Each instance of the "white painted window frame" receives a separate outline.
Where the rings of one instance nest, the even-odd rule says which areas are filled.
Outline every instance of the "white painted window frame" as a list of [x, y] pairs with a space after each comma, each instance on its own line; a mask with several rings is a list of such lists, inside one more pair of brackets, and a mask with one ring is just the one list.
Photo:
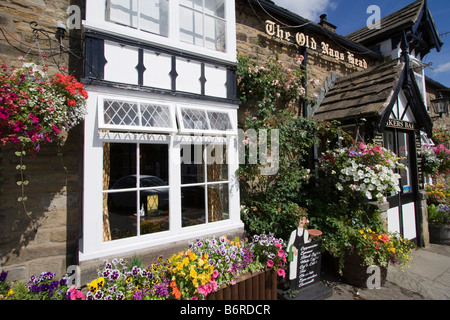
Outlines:
[[[131, 97], [124, 97], [108, 95], [98, 95], [98, 125], [99, 129], [106, 130], [133, 132], [157, 132], [168, 133], [177, 132], [176, 120], [175, 107], [174, 105], [166, 101], [162, 101], [145, 99], [138, 99]], [[160, 105], [168, 108], [171, 123], [171, 127], [149, 127], [140, 125], [134, 126], [110, 124], [105, 123], [103, 114], [104, 112], [104, 100], [112, 100], [137, 104], [138, 110], [139, 118], [141, 118], [141, 104], [151, 104]]]
[[226, 39], [226, 52], [222, 52], [191, 44], [180, 41], [179, 32], [179, 11], [180, 5], [179, 0], [169, 0], [169, 35], [166, 37], [138, 30], [111, 22], [106, 20], [106, 0], [90, 0], [86, 2], [86, 18], [83, 22], [83, 25], [86, 30], [96, 31], [115, 36], [120, 36], [130, 40], [155, 45], [169, 49], [188, 52], [194, 55], [206, 57], [219, 61], [236, 63], [236, 31], [235, 2], [232, 0], [225, 0]]
[[[179, 129], [180, 134], [196, 134], [203, 135], [201, 134], [212, 135], [238, 135], [237, 126], [237, 122], [233, 121], [233, 117], [230, 110], [211, 106], [201, 106], [190, 104], [177, 104], [176, 110], [177, 114]], [[186, 128], [184, 124], [182, 113], [182, 109], [189, 109], [196, 110], [200, 112], [204, 112], [206, 117], [208, 129], [198, 129]], [[231, 122], [232, 129], [228, 130], [217, 130], [211, 129], [211, 127], [208, 115], [208, 111], [214, 111], [226, 114]]]
[[[87, 102], [87, 114], [85, 118], [84, 150], [83, 205], [83, 236], [80, 241], [79, 262], [121, 255], [182, 241], [214, 234], [225, 234], [230, 231], [243, 230], [244, 226], [240, 218], [239, 182], [235, 173], [239, 166], [238, 147], [238, 136], [232, 135], [223, 136], [201, 135], [184, 135], [175, 133], [121, 132], [104, 132], [98, 128], [98, 116], [100, 115], [98, 106], [99, 96], [116, 96], [125, 99], [129, 99], [130, 93], [125, 91], [117, 95], [117, 89], [108, 88], [92, 85], [89, 89], [89, 98]], [[104, 142], [143, 143], [158, 143], [169, 144], [169, 192], [170, 206], [169, 223], [169, 231], [165, 231], [109, 241], [103, 241], [103, 147]], [[227, 143], [228, 170], [229, 206], [229, 219], [186, 227], [182, 227], [181, 214], [181, 160], [180, 155], [181, 145], [188, 142], [195, 143]], [[230, 109], [232, 123], [237, 123], [237, 109], [230, 105], [224, 106], [218, 103], [218, 109]], [[133, 96], [137, 99], [150, 99], [147, 94], [134, 92]], [[174, 100], [174, 104], [178, 102], [189, 105], [183, 97], [180, 101]]]

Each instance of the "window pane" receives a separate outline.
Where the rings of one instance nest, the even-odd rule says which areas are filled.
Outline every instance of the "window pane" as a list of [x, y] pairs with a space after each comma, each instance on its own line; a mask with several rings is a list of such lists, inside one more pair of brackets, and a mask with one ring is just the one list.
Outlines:
[[[128, 237], [137, 236], [140, 227], [140, 235], [168, 230], [169, 224], [168, 151], [168, 145], [104, 143], [104, 165], [103, 180], [104, 190], [110, 192], [104, 193], [103, 210], [104, 236], [105, 241]], [[138, 149], [140, 153], [139, 157], [140, 167], [140, 182], [136, 181], [137, 173], [136, 166]]]
[[109, 164], [109, 168], [106, 168], [107, 164], [105, 164], [106, 160], [104, 158], [104, 170], [109, 170], [109, 189], [121, 189], [136, 188], [136, 144], [112, 143], [110, 145]]
[[203, 26], [203, 14], [184, 7], [180, 7], [180, 41], [196, 45], [203, 46], [203, 33], [204, 35]]
[[107, 0], [107, 20], [113, 22], [114, 22], [135, 28], [137, 27], [137, 13], [138, 7], [137, 0]]
[[167, 128], [173, 128], [171, 113], [170, 115], [170, 110], [169, 106], [159, 105], [143, 104], [142, 102], [141, 106], [142, 120], [142, 126], [146, 127]]
[[196, 186], [194, 187], [181, 187], [182, 197], [182, 227], [186, 227], [206, 223], [205, 202], [205, 190], [204, 186]]
[[109, 100], [104, 99], [104, 123], [107, 125], [114, 125], [135, 126], [139, 126], [139, 120], [138, 105], [135, 103], [131, 103], [123, 101]]
[[200, 10], [200, 12], [203, 8], [203, 0], [180, 0], [180, 4], [184, 6], [198, 10]]
[[208, 222], [213, 222], [218, 221], [225, 220], [229, 218], [229, 205], [228, 188], [228, 184], [219, 184], [215, 185], [208, 185]]
[[140, 29], [146, 31], [168, 37], [168, 0], [145, 0], [140, 2]]
[[107, 199], [104, 203], [107, 207], [103, 209], [104, 224], [109, 225], [110, 238], [104, 240], [112, 240], [130, 237], [137, 236], [137, 217], [136, 213], [138, 212], [136, 204], [136, 191], [131, 191], [129, 192], [125, 192], [110, 194], [104, 194], [104, 200]]
[[140, 164], [141, 186], [145, 188], [151, 187], [168, 186], [169, 171], [168, 164], [169, 164], [168, 155], [168, 145], [164, 144], [159, 145], [145, 144], [140, 144]]
[[206, 16], [205, 19], [205, 47], [211, 49], [222, 52], [225, 52], [226, 48], [225, 37], [225, 22], [221, 20], [214, 18]]
[[203, 159], [203, 154], [204, 146], [200, 144], [187, 144], [181, 146], [181, 184], [201, 183], [205, 181], [205, 177]]
[[211, 130], [219, 130], [224, 131], [233, 130], [233, 129], [230, 118], [228, 114], [229, 113], [217, 112], [213, 111], [209, 111], [207, 112], [209, 121], [211, 128]]
[[205, 111], [201, 110], [193, 109], [189, 109], [183, 108], [181, 111], [182, 118], [184, 129], [201, 130], [207, 130], [209, 129]]
[[224, 1], [225, 0], [205, 0], [205, 12], [206, 14], [221, 18], [225, 18]]
[[210, 182], [224, 181], [228, 181], [228, 168], [226, 152], [226, 145], [220, 145], [208, 145], [206, 150], [207, 174], [207, 181]]
[[411, 179], [412, 175], [410, 167], [411, 154], [409, 148], [410, 145], [409, 140], [409, 134], [400, 132], [398, 134], [398, 140], [399, 146], [397, 155], [401, 158], [400, 162], [405, 166], [405, 169], [401, 169], [400, 172], [401, 177], [400, 186], [403, 193], [411, 193], [412, 191]]

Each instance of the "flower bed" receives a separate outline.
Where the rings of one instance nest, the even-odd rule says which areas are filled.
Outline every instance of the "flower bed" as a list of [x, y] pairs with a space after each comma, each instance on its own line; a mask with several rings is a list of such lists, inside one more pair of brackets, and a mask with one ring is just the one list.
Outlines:
[[54, 274], [43, 273], [38, 277], [33, 277], [27, 284], [19, 283], [11, 285], [6, 281], [7, 274], [3, 272], [0, 278], [0, 299], [23, 300], [76, 300], [160, 300], [171, 299], [190, 300], [207, 299], [212, 293], [218, 293], [210, 298], [228, 297], [228, 294], [223, 295], [224, 289], [230, 286], [234, 290], [240, 290], [240, 283], [251, 278], [257, 279], [267, 285], [259, 288], [265, 291], [264, 295], [254, 292], [253, 296], [263, 299], [273, 298], [276, 290], [276, 275], [284, 277], [286, 260], [285, 245], [282, 239], [277, 239], [270, 235], [260, 235], [247, 239], [237, 239], [230, 241], [225, 235], [217, 239], [199, 239], [189, 244], [189, 248], [174, 255], [168, 259], [160, 258], [145, 269], [136, 265], [132, 266], [122, 259], [115, 259], [110, 262], [106, 262], [103, 268], [98, 271], [98, 277], [89, 282], [83, 292], [72, 286], [67, 285], [68, 276], [64, 276], [61, 280], [56, 280]]

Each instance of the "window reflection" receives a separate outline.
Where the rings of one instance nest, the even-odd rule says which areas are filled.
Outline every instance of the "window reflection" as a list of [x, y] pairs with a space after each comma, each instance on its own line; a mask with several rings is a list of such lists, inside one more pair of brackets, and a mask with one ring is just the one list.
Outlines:
[[[168, 230], [169, 226], [168, 220], [169, 214], [168, 161], [168, 145], [161, 145], [114, 143], [104, 143], [104, 206], [103, 211], [104, 233], [104, 241], [112, 240]], [[139, 181], [137, 181], [138, 173], [136, 167], [139, 166]]]

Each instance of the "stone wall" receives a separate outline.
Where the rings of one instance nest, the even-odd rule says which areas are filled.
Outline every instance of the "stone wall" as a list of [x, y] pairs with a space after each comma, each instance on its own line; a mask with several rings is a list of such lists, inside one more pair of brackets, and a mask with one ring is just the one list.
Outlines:
[[[236, 29], [237, 49], [238, 55], [248, 56], [256, 59], [262, 61], [268, 56], [273, 56], [278, 53], [279, 60], [284, 62], [287, 68], [296, 68], [295, 59], [296, 55], [302, 55], [306, 56], [307, 80], [306, 78], [308, 99], [315, 100], [322, 95], [333, 77], [345, 75], [362, 70], [362, 69], [344, 61], [339, 61], [333, 57], [323, 54], [317, 50], [307, 49], [296, 44], [276, 37], [272, 37], [266, 33], [266, 20], [276, 20], [291, 26], [293, 21], [285, 21], [280, 17], [272, 17], [259, 7], [255, 6], [250, 6], [248, 2], [243, 0], [236, 0]], [[346, 49], [336, 45], [333, 41], [318, 34], [311, 34], [319, 45], [323, 41], [332, 44], [336, 49], [346, 53]], [[301, 28], [290, 29], [292, 34], [299, 32], [308, 33]], [[370, 66], [373, 62], [367, 56], [361, 56], [361, 59], [365, 58]], [[245, 111], [242, 108], [240, 115]], [[301, 15], [301, 11], [297, 14]]]
[[[42, 146], [40, 151], [33, 159], [26, 155], [23, 162], [27, 167], [25, 171], [25, 178], [29, 183], [25, 190], [28, 200], [26, 204], [28, 210], [32, 211], [32, 215], [28, 216], [17, 199], [22, 191], [17, 184], [18, 174], [16, 168], [19, 160], [13, 148], [1, 146], [0, 154], [0, 269], [9, 272], [8, 279], [27, 281], [31, 275], [36, 275], [46, 271], [54, 272], [59, 276], [64, 274], [68, 265], [77, 264], [77, 245], [81, 230], [82, 168], [82, 126], [80, 125], [69, 133], [63, 146], [59, 148], [55, 143]], [[39, 53], [44, 53], [48, 57], [44, 62], [50, 66], [50, 73], [56, 71], [58, 66], [66, 66], [72, 74], [80, 71], [80, 61], [65, 50], [60, 50], [59, 44], [55, 36], [56, 27], [59, 20], [65, 24], [70, 15], [66, 11], [68, 7], [82, 1], [58, 0], [2, 0], [0, 4], [0, 62], [16, 67], [21, 65], [20, 56], [42, 62]], [[67, 48], [74, 48], [80, 54], [80, 30], [68, 30], [62, 44]], [[43, 29], [39, 34], [39, 48], [37, 45], [35, 35], [30, 24], [33, 20], [37, 23], [36, 27]]]

